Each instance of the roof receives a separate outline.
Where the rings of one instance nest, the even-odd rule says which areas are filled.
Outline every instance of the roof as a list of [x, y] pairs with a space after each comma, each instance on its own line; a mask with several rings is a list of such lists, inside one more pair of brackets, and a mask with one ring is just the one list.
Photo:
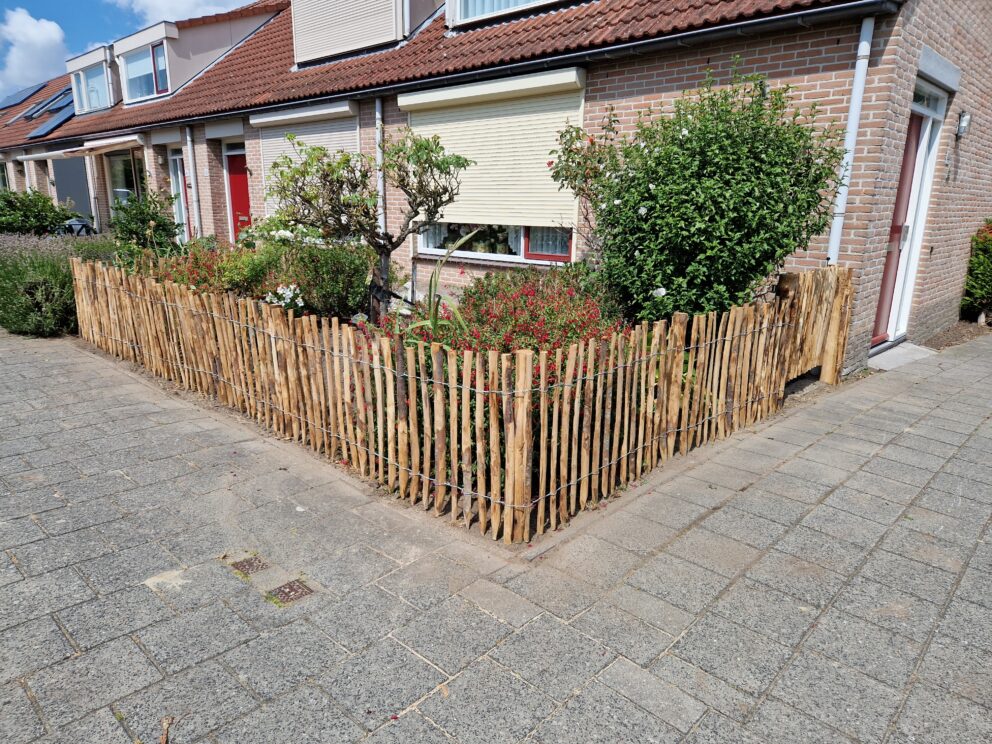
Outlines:
[[[254, 34], [173, 95], [151, 103], [127, 107], [120, 104], [108, 110], [76, 117], [47, 138], [52, 140], [126, 130], [334, 95], [358, 94], [364, 90], [530, 61], [550, 56], [597, 49], [746, 20], [773, 17], [796, 11], [850, 5], [852, 0], [597, 0], [550, 9], [459, 32], [447, 29], [443, 14], [438, 14], [426, 27], [405, 42], [382, 51], [357, 55], [297, 70], [294, 66], [291, 10], [282, 10]], [[6, 133], [0, 133], [0, 148], [16, 146]], [[264, 0], [241, 10], [269, 4]]]
[[29, 139], [28, 135], [39, 127], [50, 115], [33, 119], [22, 118], [21, 114], [37, 104], [45, 101], [70, 86], [70, 76], [65, 74], [48, 81], [35, 92], [19, 104], [0, 111], [0, 147], [34, 147], [45, 144], [46, 137], [41, 137]]
[[290, 8], [290, 0], [256, 0], [258, 1], [228, 11], [205, 16], [177, 21], [173, 24], [180, 29], [239, 19], [269, 13], [274, 13]]

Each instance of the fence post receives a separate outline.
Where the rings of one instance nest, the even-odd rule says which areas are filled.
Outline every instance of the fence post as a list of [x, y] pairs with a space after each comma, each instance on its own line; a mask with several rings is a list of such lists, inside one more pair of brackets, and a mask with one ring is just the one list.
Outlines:
[[845, 320], [848, 316], [847, 308], [850, 299], [851, 279], [851, 273], [849, 269], [839, 271], [835, 285], [835, 292], [832, 304], [825, 346], [822, 359], [820, 381], [834, 386], [839, 383], [843, 364], [844, 352], [846, 348], [846, 337], [848, 329]]

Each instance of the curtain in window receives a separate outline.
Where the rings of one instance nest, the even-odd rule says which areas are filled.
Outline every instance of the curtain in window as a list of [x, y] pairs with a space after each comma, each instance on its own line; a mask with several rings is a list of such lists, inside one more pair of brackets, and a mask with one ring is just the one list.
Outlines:
[[539, 3], [546, 0], [460, 0], [461, 4], [461, 19], [465, 20], [515, 8]]
[[126, 70], [127, 80], [128, 99], [133, 100], [155, 95], [155, 87], [151, 53], [149, 49], [145, 49], [124, 57]]

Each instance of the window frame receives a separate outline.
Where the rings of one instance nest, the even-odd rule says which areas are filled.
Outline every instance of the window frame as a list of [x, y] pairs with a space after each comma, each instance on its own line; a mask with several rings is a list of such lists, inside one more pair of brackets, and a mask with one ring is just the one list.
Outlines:
[[[118, 56], [118, 65], [121, 71], [121, 86], [125, 103], [129, 104], [153, 99], [170, 93], [171, 72], [169, 66], [166, 40], [161, 40], [126, 52]], [[128, 71], [128, 56], [133, 58], [142, 53], [148, 54], [151, 69], [153, 93], [135, 98], [130, 97], [130, 79]], [[155, 50], [158, 46], [163, 49], [163, 57], [165, 64], [165, 87], [161, 88], [155, 58]]]
[[[508, 225], [508, 227], [519, 227], [522, 231], [520, 254], [504, 254], [457, 250], [451, 253], [451, 259], [457, 261], [471, 261], [493, 263], [518, 264], [545, 264], [553, 263], [557, 264], [572, 263], [575, 243], [575, 228], [560, 227], [555, 229], [569, 229], [568, 254], [544, 254], [539, 252], [531, 251], [529, 247], [531, 229], [538, 226], [528, 226]], [[443, 248], [425, 246], [426, 233], [419, 233], [416, 237], [416, 252], [418, 256], [441, 257], [446, 256], [447, 250]]]
[[9, 169], [6, 161], [0, 161], [0, 191], [9, 191], [11, 190]]
[[[73, 99], [76, 106], [76, 113], [81, 114], [107, 109], [111, 107], [113, 98], [110, 86], [110, 71], [106, 62], [100, 62], [72, 72], [72, 83]], [[98, 67], [102, 68], [103, 74], [104, 93], [107, 103], [102, 106], [95, 106], [91, 104], [85, 78], [86, 72]]]
[[449, 26], [454, 27], [472, 24], [484, 23], [491, 20], [514, 14], [528, 11], [543, 6], [560, 4], [563, 0], [534, 0], [514, 7], [493, 11], [480, 15], [465, 18], [462, 13], [462, 6], [465, 0], [447, 0], [448, 7], [453, 6], [455, 12], [450, 16], [452, 20]]

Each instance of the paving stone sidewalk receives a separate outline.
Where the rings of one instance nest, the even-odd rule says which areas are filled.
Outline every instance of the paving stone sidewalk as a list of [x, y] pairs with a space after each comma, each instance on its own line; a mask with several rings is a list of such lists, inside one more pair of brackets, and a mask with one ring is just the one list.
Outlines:
[[[957, 744], [992, 742], [992, 338], [984, 338], [813, 398], [757, 428], [655, 473], [607, 508], [579, 517], [568, 530], [516, 551], [389, 500], [299, 448], [261, 435], [235, 416], [183, 399], [68, 340], [26, 340], [0, 334], [0, 743], [158, 743], [164, 718], [173, 717], [169, 741], [226, 744], [442, 743], [780, 743], [871, 742]], [[302, 598], [267, 593], [295, 579], [313, 591]]]

